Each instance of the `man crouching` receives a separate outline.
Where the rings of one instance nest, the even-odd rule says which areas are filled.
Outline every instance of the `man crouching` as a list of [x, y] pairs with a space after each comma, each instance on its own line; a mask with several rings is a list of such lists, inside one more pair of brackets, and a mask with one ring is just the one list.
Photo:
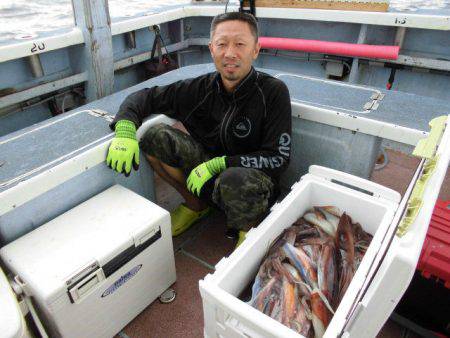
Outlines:
[[[116, 171], [130, 173], [132, 164], [139, 165], [139, 148], [143, 151], [153, 169], [182, 195], [185, 201], [171, 213], [172, 229], [173, 236], [181, 234], [195, 222], [208, 214], [211, 204], [225, 211], [228, 227], [239, 230], [238, 246], [243, 240], [245, 232], [265, 214], [277, 196], [279, 175], [288, 167], [291, 147], [291, 108], [289, 92], [285, 84], [272, 76], [255, 70], [252, 64], [259, 54], [258, 29], [255, 18], [250, 14], [233, 12], [218, 15], [212, 20], [209, 47], [217, 71], [193, 79], [183, 80], [166, 86], [146, 88], [128, 96], [122, 104], [111, 126], [116, 134], [108, 151], [107, 164]], [[162, 113], [183, 123], [189, 135], [168, 125], [160, 124], [149, 128], [139, 143], [136, 139], [136, 130], [142, 123], [143, 119], [154, 113]]]

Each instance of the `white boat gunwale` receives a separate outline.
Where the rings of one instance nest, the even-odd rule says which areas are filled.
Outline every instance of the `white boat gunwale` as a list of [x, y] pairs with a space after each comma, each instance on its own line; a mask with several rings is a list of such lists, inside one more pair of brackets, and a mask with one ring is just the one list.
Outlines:
[[[351, 23], [412, 28], [450, 31], [450, 16], [444, 15], [415, 14], [404, 12], [388, 12], [384, 13], [376, 12], [338, 11], [306, 9], [264, 8], [257, 8], [257, 17], [272, 19], [287, 19]], [[154, 13], [117, 22], [111, 22], [111, 32], [113, 36], [167, 22], [192, 17], [212, 17], [223, 12], [224, 5], [186, 5], [179, 8], [173, 9], [160, 13]], [[32, 39], [25, 41], [0, 46], [0, 63], [19, 58], [43, 53], [84, 43], [82, 31], [74, 26], [71, 31], [52, 36]], [[239, 6], [229, 6], [229, 11], [237, 11]], [[32, 46], [46, 46], [41, 50]]]

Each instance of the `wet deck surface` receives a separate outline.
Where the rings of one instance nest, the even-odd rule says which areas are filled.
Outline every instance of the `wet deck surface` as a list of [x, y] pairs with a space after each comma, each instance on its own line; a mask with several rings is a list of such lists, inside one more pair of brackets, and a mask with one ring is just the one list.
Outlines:
[[[177, 276], [177, 281], [173, 286], [177, 293], [175, 301], [169, 304], [161, 304], [158, 300], [154, 302], [127, 326], [121, 332], [118, 336], [123, 338], [164, 337], [203, 337], [203, 314], [201, 298], [198, 287], [198, 281], [213, 272], [214, 266], [223, 256], [227, 256], [233, 251], [234, 241], [223, 236], [227, 227], [224, 215], [218, 211], [214, 211], [208, 218], [201, 221], [185, 233], [174, 239], [174, 245]], [[388, 150], [388, 164], [382, 169], [373, 172], [371, 180], [391, 188], [399, 192], [403, 195], [416, 168], [418, 160], [395, 151]], [[182, 200], [175, 190], [156, 176], [157, 196], [158, 204], [170, 211], [175, 208]], [[396, 337], [420, 337], [417, 334], [389, 319], [377, 337], [383, 338]], [[439, 198], [445, 200], [450, 200], [450, 169], [442, 186]]]

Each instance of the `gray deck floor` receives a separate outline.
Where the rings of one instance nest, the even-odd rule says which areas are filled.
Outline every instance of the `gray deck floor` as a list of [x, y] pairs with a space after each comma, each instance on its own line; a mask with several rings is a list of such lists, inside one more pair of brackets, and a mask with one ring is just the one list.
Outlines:
[[[177, 293], [177, 297], [173, 303], [167, 304], [161, 304], [158, 300], [154, 302], [127, 326], [122, 331], [118, 336], [123, 338], [166, 337], [203, 337], [203, 313], [201, 299], [198, 288], [198, 281], [207, 274], [213, 272], [213, 267], [222, 257], [230, 254], [234, 247], [234, 242], [224, 236], [225, 228], [225, 216], [216, 210], [206, 219], [201, 221], [182, 235], [174, 239], [174, 244], [177, 274], [177, 281], [173, 286]], [[418, 163], [418, 160], [395, 151], [388, 150], [389, 163], [382, 169], [373, 172], [371, 179], [400, 192], [404, 193]], [[156, 177], [157, 195], [158, 203], [166, 209], [171, 210], [179, 204], [182, 200], [176, 191], [158, 177]], [[381, 338], [396, 337], [418, 337], [420, 336], [393, 321], [389, 320], [377, 336]], [[445, 179], [439, 198], [443, 200], [450, 200], [450, 169]]]

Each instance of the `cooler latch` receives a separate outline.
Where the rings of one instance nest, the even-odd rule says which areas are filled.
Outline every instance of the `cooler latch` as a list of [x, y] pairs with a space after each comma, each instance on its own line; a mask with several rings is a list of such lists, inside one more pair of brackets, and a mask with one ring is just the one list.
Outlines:
[[66, 281], [68, 295], [70, 299], [71, 303], [76, 303], [80, 302], [83, 298], [92, 292], [99, 283], [106, 279], [103, 269], [99, 266], [97, 262], [94, 262], [87, 267], [82, 270]]
[[160, 233], [160, 227], [154, 227], [144, 233], [134, 237], [134, 242], [136, 247], [137, 247], [143, 244], [154, 237], [158, 232], [159, 231]]
[[69, 299], [70, 297], [72, 303], [77, 303], [81, 301], [86, 295], [90, 294], [101, 281], [105, 280], [105, 276], [102, 269], [100, 267], [99, 269], [90, 274], [83, 279], [75, 285], [68, 289], [69, 295]]

